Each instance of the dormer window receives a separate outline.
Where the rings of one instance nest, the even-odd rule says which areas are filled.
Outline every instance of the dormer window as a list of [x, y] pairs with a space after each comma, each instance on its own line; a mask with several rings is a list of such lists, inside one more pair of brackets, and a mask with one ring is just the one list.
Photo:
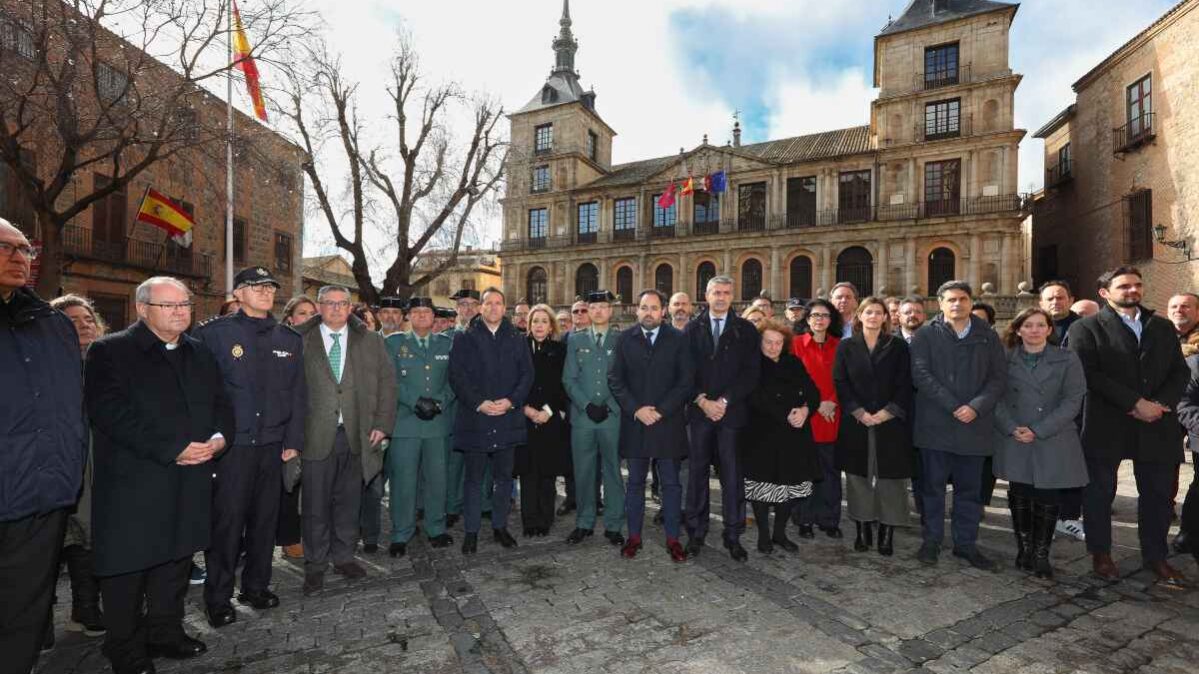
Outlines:
[[544, 104], [548, 104], [556, 102], [558, 97], [557, 91], [551, 86], [547, 84], [543, 88], [541, 94], [541, 102]]

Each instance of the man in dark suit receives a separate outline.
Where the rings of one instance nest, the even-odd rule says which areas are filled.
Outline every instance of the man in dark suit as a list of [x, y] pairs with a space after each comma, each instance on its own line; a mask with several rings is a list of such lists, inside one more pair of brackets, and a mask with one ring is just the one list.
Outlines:
[[749, 556], [739, 542], [745, 523], [744, 489], [737, 448], [738, 433], [748, 420], [747, 398], [758, 382], [760, 366], [759, 333], [751, 323], [730, 311], [734, 281], [729, 276], [716, 276], [707, 283], [705, 297], [709, 307], [687, 326], [685, 334], [694, 364], [694, 398], [689, 412], [690, 440], [689, 457], [690, 469], [686, 508], [686, 520], [689, 539], [686, 553], [694, 557], [702, 550], [709, 523], [709, 467], [714, 459], [719, 461], [722, 507], [724, 522], [724, 545], [734, 560], [745, 562]]
[[95, 573], [99, 576], [107, 630], [103, 651], [117, 674], [155, 671], [149, 657], [188, 658], [205, 653], [206, 645], [184, 633], [182, 621], [192, 555], [210, 545], [213, 471], [210, 463], [237, 434], [234, 417], [217, 362], [207, 347], [183, 333], [191, 323], [192, 298], [186, 286], [172, 277], [154, 277], [145, 282], [136, 290], [136, 307], [140, 320], [131, 327], [95, 342], [88, 350], [85, 379], [85, 397], [93, 434], [95, 464], [93, 502]]
[[609, 387], [620, 407], [620, 454], [628, 461], [629, 477], [625, 501], [630, 536], [622, 550], [623, 557], [634, 558], [640, 546], [645, 497], [645, 483], [651, 460], [657, 459], [668, 552], [675, 562], [685, 561], [686, 554], [679, 540], [679, 530], [682, 490], [679, 480], [679, 464], [687, 452], [684, 411], [690, 398], [694, 379], [693, 364], [684, 335], [668, 324], [663, 324], [663, 295], [652, 289], [641, 292], [638, 305], [638, 324], [622, 332], [608, 374]]
[[1079, 355], [1086, 375], [1088, 389], [1082, 437], [1090, 481], [1085, 488], [1083, 508], [1088, 552], [1092, 553], [1094, 574], [1113, 581], [1120, 576], [1111, 555], [1111, 504], [1115, 496], [1118, 469], [1122, 460], [1132, 459], [1138, 492], [1138, 532], [1144, 565], [1164, 588], [1184, 587], [1185, 577], [1166, 562], [1173, 482], [1183, 456], [1182, 431], [1176, 412], [1189, 376], [1172, 323], [1141, 306], [1143, 287], [1141, 272], [1133, 267], [1119, 267], [1098, 277], [1098, 292], [1106, 304], [1098, 314], [1077, 320], [1068, 332], [1068, 347]]

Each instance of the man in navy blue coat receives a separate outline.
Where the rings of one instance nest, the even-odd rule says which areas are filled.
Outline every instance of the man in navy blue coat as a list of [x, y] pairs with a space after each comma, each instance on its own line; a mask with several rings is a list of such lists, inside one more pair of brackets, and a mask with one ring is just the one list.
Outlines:
[[668, 553], [675, 562], [685, 561], [686, 554], [679, 540], [682, 488], [679, 482], [679, 464], [687, 453], [685, 409], [693, 391], [694, 369], [687, 342], [682, 333], [662, 321], [664, 298], [656, 289], [642, 291], [638, 301], [638, 323], [622, 332], [608, 374], [609, 386], [620, 407], [620, 454], [628, 462], [629, 478], [625, 500], [629, 537], [622, 550], [623, 557], [634, 558], [641, 545], [646, 477], [653, 459], [658, 463]]
[[28, 672], [35, 664], [49, 615], [68, 510], [77, 500], [86, 453], [81, 362], [77, 334], [70, 320], [25, 287], [30, 277], [31, 261], [37, 254], [20, 230], [0, 218], [0, 369], [4, 383], [0, 390], [0, 474], [4, 476], [0, 490], [0, 651], [5, 671]]
[[716, 276], [707, 283], [705, 297], [709, 307], [687, 325], [685, 332], [694, 364], [694, 397], [689, 411], [690, 443], [689, 457], [690, 465], [686, 504], [686, 521], [689, 538], [687, 554], [695, 557], [702, 549], [709, 524], [709, 467], [714, 460], [719, 461], [722, 508], [724, 523], [724, 545], [734, 560], [744, 562], [749, 557], [739, 542], [745, 520], [744, 488], [737, 446], [739, 432], [748, 420], [747, 398], [758, 384], [761, 357], [759, 334], [753, 324], [730, 311], [734, 284], [729, 276]]
[[481, 486], [485, 466], [490, 465], [495, 488], [492, 494], [491, 520], [495, 540], [508, 549], [518, 544], [506, 529], [512, 490], [512, 476], [515, 447], [526, 442], [527, 435], [525, 418], [521, 412], [533, 382], [533, 367], [530, 349], [524, 336], [505, 317], [505, 297], [499, 289], [489, 288], [483, 292], [480, 320], [473, 321], [465, 331], [456, 334], [450, 356], [450, 383], [458, 402], [454, 430], [455, 450], [465, 454], [464, 531], [463, 554], [475, 554], [482, 513]]

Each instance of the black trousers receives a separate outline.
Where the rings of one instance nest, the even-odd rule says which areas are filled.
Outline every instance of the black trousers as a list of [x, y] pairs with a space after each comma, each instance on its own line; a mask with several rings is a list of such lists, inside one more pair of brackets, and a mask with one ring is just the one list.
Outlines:
[[209, 549], [204, 553], [207, 576], [204, 588], [205, 602], [210, 606], [227, 605], [231, 601], [239, 556], [243, 548], [246, 556], [241, 578], [242, 592], [256, 592], [268, 589], [270, 583], [282, 484], [282, 444], [275, 443], [261, 446], [235, 445], [216, 461], [212, 508], [212, 533]]
[[330, 559], [337, 565], [352, 561], [358, 538], [360, 506], [363, 489], [361, 457], [352, 453], [344, 428], [339, 428], [335, 436], [333, 452], [323, 460], [303, 460], [302, 518], [306, 573], [324, 572]]
[[1062, 489], [1059, 500], [1060, 507], [1059, 516], [1059, 520], [1078, 520], [1082, 519], [1082, 510], [1084, 487]]
[[281, 489], [279, 512], [276, 531], [276, 544], [281, 546], [294, 545], [301, 542], [301, 519], [299, 511], [301, 486], [297, 485], [290, 493]]
[[708, 531], [710, 508], [709, 467], [716, 460], [719, 466], [722, 513], [724, 521], [723, 539], [726, 543], [737, 542], [744, 531], [746, 515], [744, 496], [744, 486], [737, 448], [738, 430], [713, 423], [704, 418], [693, 420], [689, 423], [690, 434], [689, 455], [690, 467], [685, 501], [686, 529], [690, 538], [704, 539]]
[[989, 456], [985, 458], [981, 476], [981, 482], [980, 501], [983, 506], [987, 507], [991, 505], [992, 498], [997, 479], [993, 471], [993, 457]]
[[14, 521], [0, 522], [0, 673], [28, 674], [36, 662], [45, 631], [57, 577], [58, 557], [62, 547], [67, 519], [67, 509], [59, 509], [46, 514], [30, 516]]
[[105, 615], [106, 636], [103, 648], [104, 653], [115, 665], [145, 657], [146, 643], [169, 643], [177, 640], [183, 633], [184, 600], [187, 593], [192, 558], [185, 558], [169, 561], [150, 568], [100, 579], [100, 589]]
[[523, 527], [542, 527], [548, 529], [553, 525], [556, 492], [555, 487], [556, 475], [533, 473], [527, 473], [520, 476], [521, 519]]
[[[1167, 537], [1171, 519], [1173, 480], [1178, 467], [1173, 463], [1154, 463], [1134, 461], [1134, 473], [1138, 494], [1138, 534], [1143, 560], [1147, 563], [1164, 561], [1168, 554]], [[1110, 553], [1112, 544], [1111, 525], [1111, 505], [1115, 497], [1119, 463], [1087, 459], [1087, 464], [1090, 480], [1084, 491], [1084, 516], [1087, 548], [1090, 553]]]

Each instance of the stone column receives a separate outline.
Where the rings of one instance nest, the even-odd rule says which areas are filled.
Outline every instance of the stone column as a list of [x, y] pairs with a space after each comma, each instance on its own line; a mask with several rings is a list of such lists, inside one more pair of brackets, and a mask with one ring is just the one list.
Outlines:
[[906, 204], [915, 204], [919, 202], [920, 198], [918, 191], [921, 182], [917, 175], [917, 163], [915, 158], [908, 158], [907, 167], [907, 181], [904, 187], [905, 201]]
[[969, 262], [967, 269], [967, 280], [975, 290], [977, 292], [981, 293], [980, 281], [982, 252], [982, 243], [981, 236], [977, 234], [973, 234], [970, 239]]
[[640, 292], [646, 288], [646, 272], [647, 256], [643, 252], [639, 257], [638, 267], [636, 275], [636, 286], [633, 291], [634, 295]]
[[[913, 286], [918, 285], [917, 276], [918, 271], [916, 257], [916, 242], [914, 238], [908, 237], [905, 242], [905, 268], [906, 266], [904, 285], [901, 295], [907, 295]], [[928, 289], [928, 292], [932, 292], [936, 289]]]
[[718, 275], [724, 275], [733, 276], [732, 269], [731, 251], [726, 248], [723, 255], [723, 265], [721, 270]]
[[886, 238], [878, 240], [878, 253], [876, 257], [874, 279], [875, 277], [875, 294], [880, 293], [887, 285], [889, 267], [888, 258], [888, 252], [889, 242]]
[[1014, 295], [1016, 291], [1013, 266], [1016, 261], [1013, 256], [1016, 246], [1013, 234], [1003, 235], [1001, 243], [1001, 258], [996, 293], [1003, 295]]
[[616, 292], [609, 287], [609, 277], [610, 273], [609, 268], [610, 264], [610, 260], [602, 257], [594, 262], [598, 268], [598, 283], [600, 289], [608, 289]]
[[779, 266], [779, 250], [777, 246], [772, 246], [770, 252], [769, 291], [772, 300], [776, 301], [782, 296], [781, 281], [781, 276]]
[[678, 268], [675, 275], [675, 285], [674, 292], [688, 292], [689, 283], [688, 266], [688, 254], [685, 252], [680, 252], [679, 257]]
[[823, 244], [821, 247], [821, 265], [819, 275], [817, 276], [820, 280], [817, 290], [822, 289], [827, 294], [830, 290], [834, 282], [834, 271], [831, 256], [831, 248], [829, 244]]

